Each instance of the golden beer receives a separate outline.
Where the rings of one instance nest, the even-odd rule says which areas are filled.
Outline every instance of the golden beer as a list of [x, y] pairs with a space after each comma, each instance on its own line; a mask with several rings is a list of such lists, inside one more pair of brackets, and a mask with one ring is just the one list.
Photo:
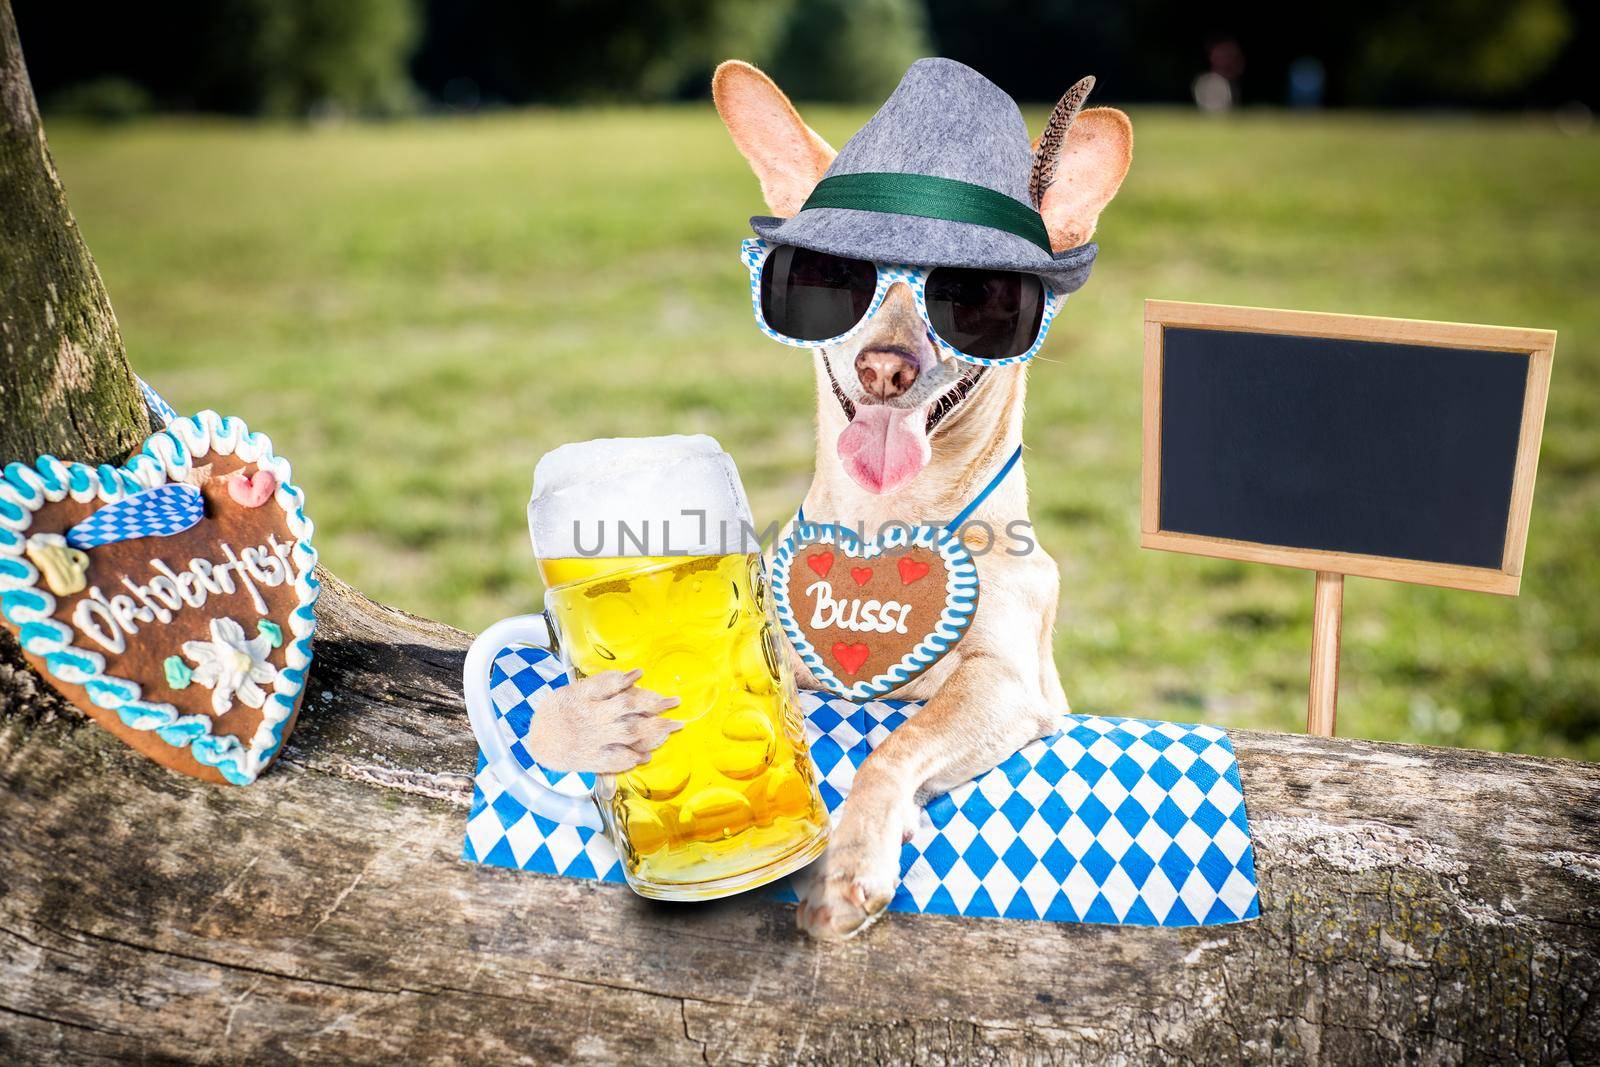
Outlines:
[[754, 552], [722, 555], [538, 559], [538, 568], [546, 586], [545, 610], [564, 662], [579, 675], [638, 668], [644, 672], [637, 685], [682, 701], [665, 714], [686, 722], [644, 764], [625, 774], [601, 777], [595, 797], [630, 884], [641, 895], [678, 900], [721, 896], [773, 880], [812, 861], [825, 847], [829, 823], [806, 747], [796, 690], [770, 607], [763, 560]]

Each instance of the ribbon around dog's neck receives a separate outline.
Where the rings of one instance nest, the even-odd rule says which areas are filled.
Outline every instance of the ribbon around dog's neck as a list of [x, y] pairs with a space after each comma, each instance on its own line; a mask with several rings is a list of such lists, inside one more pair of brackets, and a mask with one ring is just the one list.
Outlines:
[[[1023, 447], [1019, 444], [1007, 460], [958, 515], [943, 527], [944, 532], [956, 535], [961, 527], [987, 498], [998, 487], [1020, 460]], [[797, 509], [796, 522], [803, 523], [807, 521], [803, 515], [803, 504]]]
[[1048, 256], [1053, 254], [1049, 234], [1040, 214], [1028, 205], [994, 189], [962, 181], [912, 173], [872, 172], [834, 175], [820, 180], [801, 209], [838, 208], [904, 215], [973, 224], [1014, 234], [1042, 249]]

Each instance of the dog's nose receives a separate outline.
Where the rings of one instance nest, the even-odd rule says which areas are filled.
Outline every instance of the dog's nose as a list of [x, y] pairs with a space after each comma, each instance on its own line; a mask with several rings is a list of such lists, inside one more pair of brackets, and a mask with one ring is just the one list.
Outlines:
[[903, 353], [890, 349], [866, 349], [858, 355], [855, 362], [858, 377], [863, 388], [870, 394], [882, 400], [891, 400], [907, 392], [917, 379], [919, 372], [916, 362]]

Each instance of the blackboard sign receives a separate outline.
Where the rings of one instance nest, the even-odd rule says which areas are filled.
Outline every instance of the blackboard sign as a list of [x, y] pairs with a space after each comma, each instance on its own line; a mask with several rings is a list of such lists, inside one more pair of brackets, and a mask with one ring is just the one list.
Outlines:
[[1145, 420], [1142, 543], [1148, 547], [1510, 594], [1519, 586], [1555, 334], [1547, 331], [1149, 301], [1146, 310]]

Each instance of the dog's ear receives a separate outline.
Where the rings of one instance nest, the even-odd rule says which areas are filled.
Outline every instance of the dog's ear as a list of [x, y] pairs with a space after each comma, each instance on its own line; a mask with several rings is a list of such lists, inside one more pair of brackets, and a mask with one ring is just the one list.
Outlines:
[[784, 93], [759, 69], [743, 61], [732, 60], [722, 63], [715, 71], [712, 84], [714, 103], [735, 144], [757, 174], [767, 205], [775, 216], [790, 217], [797, 213], [836, 155], [834, 148], [807, 126]]
[[1130, 121], [1124, 113], [1111, 107], [1079, 111], [1094, 82], [1091, 76], [1074, 85], [1057, 104], [1036, 144], [1030, 190], [1048, 231], [1054, 251], [1060, 252], [1086, 243], [1093, 234], [1099, 215], [1116, 193], [1131, 163], [1133, 137]]

